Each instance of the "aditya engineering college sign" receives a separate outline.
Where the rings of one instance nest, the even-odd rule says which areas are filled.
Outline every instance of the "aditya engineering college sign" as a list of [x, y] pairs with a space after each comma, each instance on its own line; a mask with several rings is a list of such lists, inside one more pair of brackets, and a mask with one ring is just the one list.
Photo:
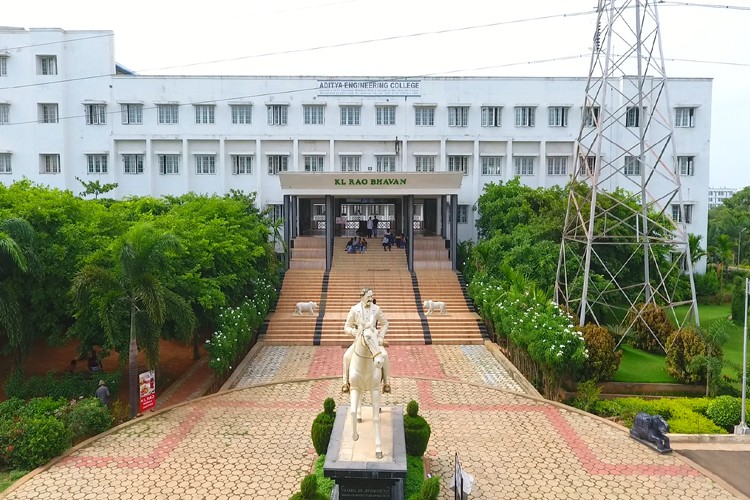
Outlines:
[[421, 92], [420, 88], [421, 84], [421, 80], [369, 80], [354, 79], [350, 80], [318, 80], [319, 96], [420, 96]]

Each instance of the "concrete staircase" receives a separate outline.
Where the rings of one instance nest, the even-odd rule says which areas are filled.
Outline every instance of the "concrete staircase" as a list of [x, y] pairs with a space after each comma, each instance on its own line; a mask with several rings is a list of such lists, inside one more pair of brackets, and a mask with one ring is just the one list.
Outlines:
[[[378, 239], [373, 239], [367, 251], [360, 254], [349, 254], [344, 250], [348, 238], [336, 238], [331, 270], [326, 277], [325, 268], [325, 240], [321, 237], [305, 237], [295, 239], [290, 268], [285, 276], [280, 297], [275, 311], [271, 313], [265, 334], [259, 339], [267, 344], [286, 345], [350, 345], [352, 339], [342, 331], [349, 309], [359, 301], [359, 293], [362, 288], [372, 288], [377, 303], [383, 310], [389, 322], [387, 338], [390, 345], [410, 345], [430, 343], [461, 344], [479, 344], [483, 342], [477, 315], [467, 304], [457, 274], [451, 270], [443, 238], [428, 236], [428, 242], [418, 248], [423, 249], [421, 262], [426, 263], [412, 275], [407, 269], [406, 250], [394, 248], [385, 252]], [[448, 314], [424, 316], [422, 302], [428, 299], [446, 302]], [[320, 307], [318, 316], [297, 316], [293, 314], [296, 302], [316, 301]]]

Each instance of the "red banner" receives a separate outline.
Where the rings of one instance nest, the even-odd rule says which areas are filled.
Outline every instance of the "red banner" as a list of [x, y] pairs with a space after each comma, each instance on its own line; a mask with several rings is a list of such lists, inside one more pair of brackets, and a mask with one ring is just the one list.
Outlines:
[[139, 374], [140, 411], [141, 413], [147, 410], [155, 408], [156, 404], [155, 379], [155, 375], [154, 371], [149, 371]]

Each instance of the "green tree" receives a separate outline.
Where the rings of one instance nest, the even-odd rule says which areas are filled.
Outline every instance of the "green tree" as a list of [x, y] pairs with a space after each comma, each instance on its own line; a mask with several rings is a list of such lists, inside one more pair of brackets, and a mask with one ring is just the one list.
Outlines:
[[75, 275], [71, 290], [79, 311], [94, 307], [100, 323], [113, 344], [122, 346], [125, 331], [129, 332], [128, 355], [129, 365], [130, 417], [135, 417], [138, 407], [138, 365], [137, 360], [139, 340], [144, 349], [149, 368], [156, 368], [159, 361], [159, 342], [164, 324], [170, 321], [184, 340], [188, 340], [196, 324], [195, 316], [188, 303], [171, 289], [171, 262], [179, 248], [179, 242], [175, 236], [156, 229], [149, 223], [139, 223], [134, 226], [110, 248], [110, 263], [108, 267], [92, 264], [86, 266]]
[[701, 235], [696, 235], [692, 233], [688, 233], [688, 242], [690, 254], [691, 262], [694, 265], [702, 258], [707, 255], [707, 252], [701, 248], [700, 243], [703, 236]]
[[690, 363], [689, 369], [696, 372], [705, 369], [706, 373], [706, 397], [713, 397], [717, 394], [721, 381], [721, 371], [724, 364], [722, 347], [728, 339], [730, 330], [732, 325], [728, 320], [721, 318], [713, 322], [707, 327], [697, 329], [698, 333], [705, 344], [705, 355], [696, 356]]
[[92, 181], [85, 181], [76, 176], [76, 179], [83, 185], [85, 189], [80, 194], [80, 196], [84, 196], [93, 195], [96, 200], [100, 194], [104, 194], [113, 190], [118, 187], [118, 183], [102, 183], [98, 180]]
[[23, 357], [29, 347], [31, 338], [23, 320], [23, 312], [19, 298], [18, 290], [22, 289], [22, 281], [28, 283], [27, 278], [29, 274], [34, 274], [37, 269], [34, 250], [35, 233], [29, 223], [22, 219], [13, 218], [0, 220], [0, 333], [4, 333], [7, 337], [9, 348], [14, 352], [14, 370], [20, 370]]
[[727, 234], [720, 234], [715, 239], [714, 246], [709, 247], [708, 253], [710, 261], [716, 265], [717, 273], [719, 278], [720, 288], [720, 295], [723, 295], [725, 278], [724, 273], [726, 267], [730, 265], [733, 255], [733, 248], [734, 246]]

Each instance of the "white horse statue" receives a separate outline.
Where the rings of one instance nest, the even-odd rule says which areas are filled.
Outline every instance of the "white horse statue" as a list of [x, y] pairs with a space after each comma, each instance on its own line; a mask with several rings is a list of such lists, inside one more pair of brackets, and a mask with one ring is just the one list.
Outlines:
[[355, 442], [360, 438], [357, 429], [357, 423], [362, 421], [361, 414], [361, 405], [363, 393], [368, 390], [371, 394], [373, 422], [374, 429], [376, 458], [382, 459], [380, 423], [380, 385], [384, 358], [378, 345], [377, 333], [373, 325], [367, 325], [356, 337], [354, 343], [354, 354], [349, 368], [350, 394], [350, 414], [352, 421], [352, 438]]

